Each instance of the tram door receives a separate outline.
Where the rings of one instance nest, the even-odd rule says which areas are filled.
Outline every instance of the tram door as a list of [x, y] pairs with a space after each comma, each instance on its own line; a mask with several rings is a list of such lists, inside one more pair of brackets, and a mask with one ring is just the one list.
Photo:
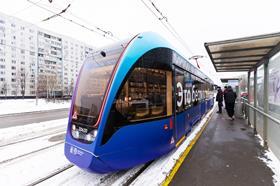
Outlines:
[[174, 126], [174, 133], [175, 141], [178, 142], [185, 134], [185, 122], [184, 103], [184, 71], [179, 68], [175, 66], [173, 67], [174, 73], [174, 82], [173, 80], [175, 93], [174, 98], [174, 109], [175, 113]]

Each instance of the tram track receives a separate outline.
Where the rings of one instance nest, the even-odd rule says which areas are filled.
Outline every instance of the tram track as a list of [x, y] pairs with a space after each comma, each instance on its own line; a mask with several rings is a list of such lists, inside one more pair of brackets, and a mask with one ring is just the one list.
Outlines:
[[65, 132], [65, 127], [64, 127], [62, 128], [60, 129], [62, 130], [57, 130], [53, 132], [48, 133], [41, 135], [40, 135], [33, 137], [25, 138], [21, 140], [15, 141], [8, 143], [0, 145], [0, 148], [5, 147], [12, 145], [14, 145], [20, 143], [29, 141], [43, 137], [50, 135], [52, 135], [63, 132], [64, 130]]
[[37, 180], [25, 186], [32, 186], [37, 185], [57, 175], [73, 167], [75, 165], [71, 164], [68, 164], [61, 168], [59, 168], [53, 172], [48, 175], [44, 177], [40, 178]]
[[45, 147], [34, 151], [32, 151], [28, 153], [23, 154], [12, 158], [8, 159], [5, 160], [0, 162], [0, 165], [14, 160], [30, 155], [44, 150], [51, 148], [64, 143], [64, 142], [65, 141], [61, 142]]
[[[38, 152], [43, 151], [56, 146], [64, 143], [64, 139], [65, 133], [64, 131], [62, 132], [56, 132], [52, 134], [45, 135], [38, 137], [34, 138], [31, 140], [25, 140], [19, 143], [15, 143], [13, 146], [11, 145], [4, 146], [0, 147], [1, 152], [0, 153], [0, 165], [21, 158]], [[22, 148], [20, 147], [24, 147], [22, 150], [18, 151], [15, 150]], [[33, 143], [30, 145], [26, 145], [30, 143]], [[10, 152], [15, 152], [13, 153]], [[5, 157], [10, 157], [8, 158]]]
[[[85, 182], [85, 176], [87, 179], [87, 183], [91, 185], [99, 185], [103, 186], [108, 185], [122, 185], [127, 186], [131, 184], [139, 175], [147, 169], [147, 167], [153, 162], [149, 162], [149, 163], [135, 167], [129, 170], [119, 171], [114, 173], [106, 174], [96, 174], [87, 172], [71, 164], [66, 165], [63, 167], [59, 168], [53, 172], [32, 182], [28, 184], [25, 186], [44, 185], [74, 185], [81, 180], [81, 183]], [[56, 181], [56, 180], [60, 180], [61, 181]]]

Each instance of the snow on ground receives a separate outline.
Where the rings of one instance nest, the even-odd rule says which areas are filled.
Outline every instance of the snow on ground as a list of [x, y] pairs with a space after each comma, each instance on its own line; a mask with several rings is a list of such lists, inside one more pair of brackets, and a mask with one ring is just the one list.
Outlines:
[[[24, 185], [29, 184], [63, 167], [69, 164], [63, 153], [64, 145], [60, 144], [47, 149], [43, 150], [9, 161], [4, 160], [10, 159], [37, 149], [41, 149], [50, 145], [49, 136], [44, 136], [44, 137], [33, 139], [31, 143], [25, 142], [11, 145], [6, 147], [0, 148], [0, 160], [0, 185]], [[42, 183], [42, 185], [118, 185], [122, 185], [144, 166], [141, 165], [127, 171], [123, 171], [107, 174], [96, 174], [85, 171], [75, 166], [61, 173]], [[207, 115], [192, 131], [182, 145], [177, 149], [152, 163], [132, 184], [135, 185], [157, 185], [161, 184], [184, 151], [206, 122], [206, 118], [210, 118], [210, 111]], [[60, 128], [65, 130], [67, 123], [67, 118], [65, 119], [57, 120], [33, 124], [8, 128], [0, 130], [0, 141], [12, 141], [19, 138], [18, 136], [29, 138], [32, 136], [38, 136], [44, 132]], [[16, 152], [13, 156], [13, 152]]]
[[58, 109], [65, 108], [69, 108], [71, 103], [70, 101], [66, 101], [56, 100], [56, 102], [55, 103], [51, 102], [48, 102], [44, 99], [38, 99], [38, 105], [36, 105], [36, 99], [7, 99], [3, 99], [1, 100], [0, 101], [0, 115], [7, 114], [19, 113], [26, 112], [40, 111], [47, 110]]
[[66, 131], [66, 127], [68, 123], [68, 118], [64, 118], [66, 119], [51, 120], [51, 121], [36, 123], [26, 125], [22, 126], [9, 127], [9, 128], [0, 129], [0, 146], [2, 146], [6, 144], [13, 143], [23, 139], [36, 137], [44, 135], [61, 131]]
[[135, 185], [140, 186], [147, 185], [151, 186], [152, 185], [161, 185], [166, 178], [170, 173], [172, 169], [185, 150], [190, 144], [195, 137], [206, 123], [207, 119], [209, 119], [210, 118], [212, 113], [215, 108], [215, 105], [214, 108], [205, 116], [203, 120], [197, 124], [196, 123], [196, 127], [192, 129], [191, 133], [187, 136], [186, 140], [176, 149], [172, 151], [168, 154], [155, 161], [138, 177], [133, 181], [131, 185]]
[[72, 167], [72, 168], [65, 171], [45, 181], [38, 185], [47, 186], [51, 185], [54, 186], [67, 186], [74, 185], [72, 186], [78, 185], [82, 186], [99, 185], [111, 185], [113, 186], [122, 185], [137, 172], [144, 166], [142, 165], [141, 165], [127, 171], [121, 171], [113, 173], [103, 174], [91, 173], [81, 169], [76, 166]]
[[[260, 156], [259, 159], [261, 159], [267, 166], [271, 168], [272, 172], [274, 173], [273, 178], [274, 183], [276, 186], [280, 186], [280, 162], [279, 160], [269, 148], [265, 151], [264, 156]], [[255, 136], [259, 139], [259, 142], [263, 147], [264, 143], [264, 142], [261, 136], [259, 134]]]
[[36, 153], [28, 155], [6, 163], [0, 164], [0, 185], [26, 185], [31, 183], [39, 179], [44, 177], [49, 174], [52, 173], [60, 168], [64, 167], [69, 164], [68, 160], [64, 156], [63, 148], [64, 144], [59, 145], [46, 150], [40, 151]]
[[[55, 134], [48, 135], [43, 137], [37, 138], [31, 140], [25, 141], [11, 145], [7, 146], [0, 147], [0, 163], [7, 162], [7, 161], [26, 154], [32, 152], [45, 148], [58, 144], [63, 142], [65, 137], [65, 132], [66, 131]], [[54, 139], [57, 138], [57, 140], [52, 140], [50, 139]]]

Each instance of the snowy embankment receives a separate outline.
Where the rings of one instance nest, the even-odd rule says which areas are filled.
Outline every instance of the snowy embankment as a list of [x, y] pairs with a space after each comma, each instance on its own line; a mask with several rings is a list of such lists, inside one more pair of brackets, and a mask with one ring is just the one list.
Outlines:
[[3, 99], [1, 100], [0, 101], [0, 115], [9, 114], [19, 113], [28, 112], [41, 111], [57, 109], [68, 108], [70, 107], [70, 101], [65, 101], [47, 102], [46, 100], [42, 99], [38, 99], [38, 103], [36, 106], [36, 99], [17, 99], [7, 100]]

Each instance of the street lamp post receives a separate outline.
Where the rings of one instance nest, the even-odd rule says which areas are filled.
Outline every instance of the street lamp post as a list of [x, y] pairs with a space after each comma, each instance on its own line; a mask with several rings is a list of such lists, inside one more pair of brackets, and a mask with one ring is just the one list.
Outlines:
[[190, 56], [189, 60], [195, 60], [198, 68], [200, 69], [200, 67], [198, 63], [198, 59], [203, 58], [206, 56], [199, 55], [195, 55], [191, 57]]

